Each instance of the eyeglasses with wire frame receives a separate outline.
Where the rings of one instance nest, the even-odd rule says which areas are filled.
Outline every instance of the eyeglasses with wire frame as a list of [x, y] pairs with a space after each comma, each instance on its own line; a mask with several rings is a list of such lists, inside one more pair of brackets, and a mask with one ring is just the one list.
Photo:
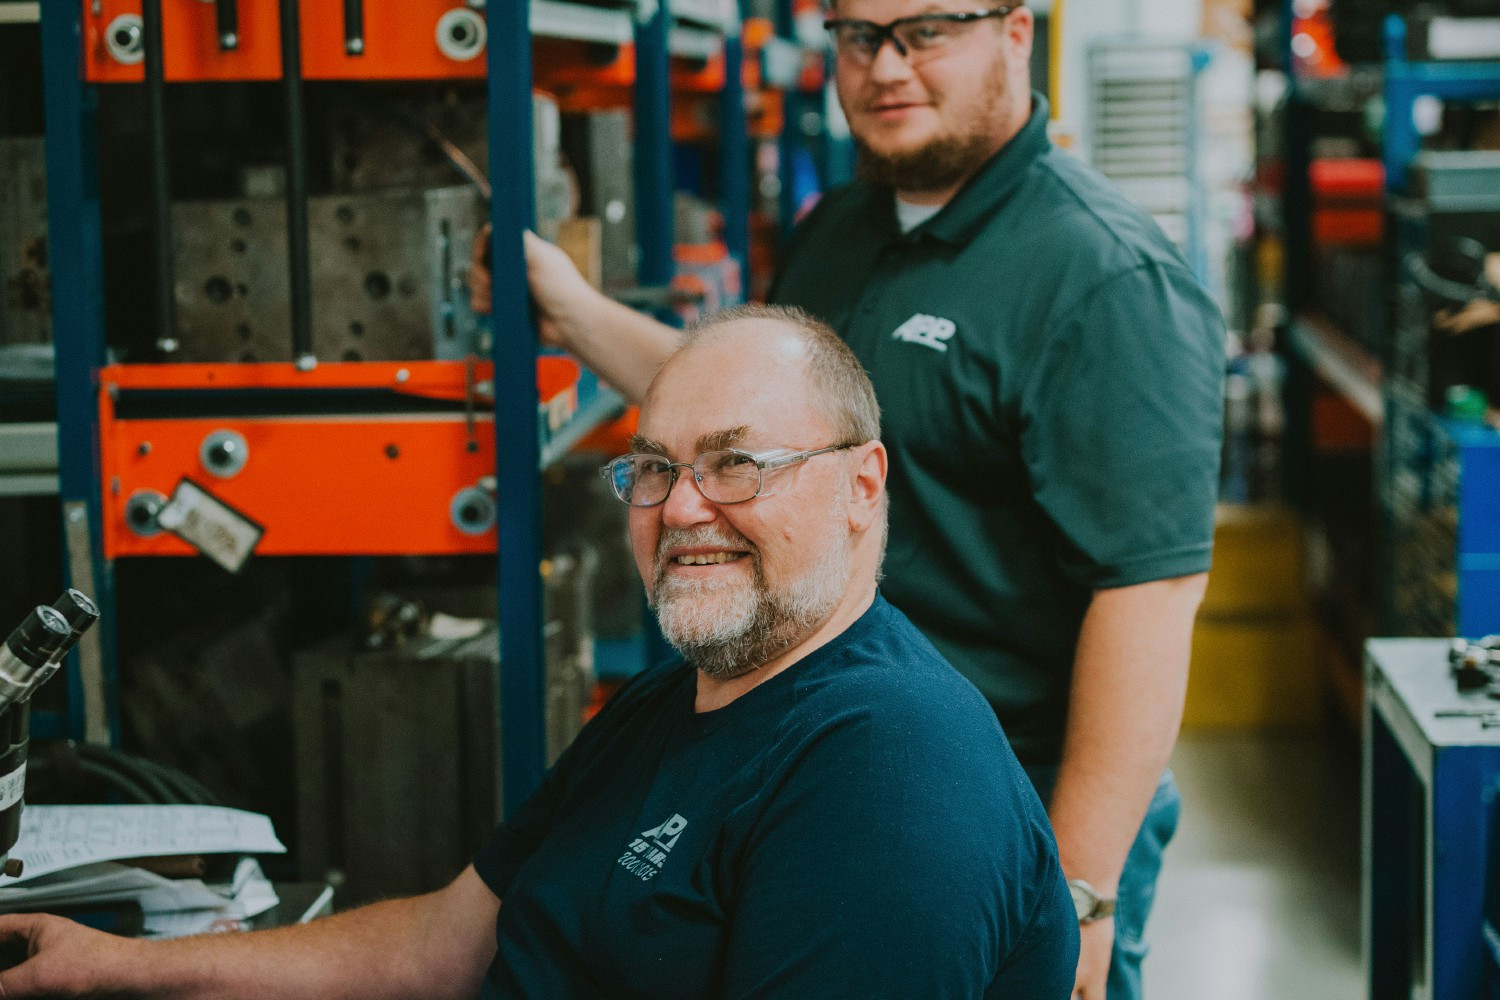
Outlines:
[[811, 450], [794, 451], [785, 449], [754, 453], [733, 448], [703, 452], [691, 462], [674, 462], [662, 455], [634, 453], [616, 458], [601, 468], [600, 473], [609, 483], [617, 498], [633, 507], [649, 508], [665, 503], [683, 468], [691, 470], [698, 489], [711, 502], [722, 505], [743, 503], [762, 495], [766, 473], [796, 465], [820, 455], [857, 447], [857, 443], [844, 443]]
[[1021, 5], [1008, 5], [981, 11], [928, 13], [901, 18], [883, 24], [863, 20], [834, 18], [825, 21], [824, 26], [830, 35], [836, 54], [864, 67], [872, 64], [887, 41], [891, 43], [901, 57], [912, 64], [939, 56], [977, 21], [992, 18], [1005, 18]]

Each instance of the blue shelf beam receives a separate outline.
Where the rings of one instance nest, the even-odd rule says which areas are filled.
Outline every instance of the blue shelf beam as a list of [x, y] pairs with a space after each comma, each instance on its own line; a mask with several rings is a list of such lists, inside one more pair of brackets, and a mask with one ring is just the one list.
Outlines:
[[545, 768], [545, 689], [541, 625], [543, 614], [539, 568], [541, 560], [541, 503], [537, 472], [540, 456], [536, 363], [538, 342], [528, 294], [522, 233], [533, 226], [532, 70], [528, 4], [494, 3], [488, 5], [488, 82], [490, 162], [493, 183], [492, 222], [495, 412], [497, 495], [499, 606], [501, 640], [500, 701], [504, 813], [511, 816], [539, 784]]
[[1411, 114], [1412, 105], [1417, 98], [1427, 96], [1448, 100], [1469, 101], [1500, 99], [1500, 62], [1410, 62], [1406, 57], [1406, 23], [1399, 15], [1388, 15], [1384, 27], [1386, 58], [1384, 83], [1385, 117], [1382, 151], [1387, 189], [1396, 192], [1404, 192], [1409, 165], [1420, 149], [1421, 140]]
[[729, 253], [737, 262], [742, 275], [749, 276], [750, 230], [749, 226], [751, 187], [750, 156], [743, 77], [744, 65], [744, 47], [741, 33], [738, 27], [724, 39], [725, 83], [720, 104], [720, 199], [724, 222], [724, 237]]
[[668, 286], [675, 275], [674, 248], [674, 165], [670, 128], [671, 110], [669, 36], [671, 17], [668, 0], [661, 0], [648, 20], [637, 20], [635, 32], [636, 77], [634, 95], [635, 131], [635, 177], [637, 234], [640, 250], [638, 281], [644, 287]]
[[68, 692], [64, 730], [72, 738], [112, 744], [117, 738], [115, 683], [113, 574], [102, 549], [94, 372], [105, 356], [96, 91], [81, 78], [83, 4], [47, 3], [41, 9], [49, 226], [58, 429], [59, 491], [63, 509], [65, 550], [62, 554], [65, 581], [90, 593], [102, 611], [101, 626], [90, 633], [94, 638], [70, 655], [66, 673]]

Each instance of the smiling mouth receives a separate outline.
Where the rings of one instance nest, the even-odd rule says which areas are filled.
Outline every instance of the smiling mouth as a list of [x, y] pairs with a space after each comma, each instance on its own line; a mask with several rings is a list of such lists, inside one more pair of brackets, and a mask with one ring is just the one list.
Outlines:
[[714, 553], [688, 554], [674, 557], [672, 561], [675, 565], [692, 566], [715, 565], [736, 561], [747, 556], [747, 552], [718, 552]]

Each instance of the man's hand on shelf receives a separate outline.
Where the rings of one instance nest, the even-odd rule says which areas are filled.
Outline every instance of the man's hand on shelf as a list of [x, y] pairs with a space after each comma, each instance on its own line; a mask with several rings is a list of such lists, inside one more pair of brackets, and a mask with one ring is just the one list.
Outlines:
[[[576, 351], [575, 337], [571, 335], [588, 305], [605, 297], [583, 277], [565, 251], [527, 230], [523, 235], [527, 274], [541, 341], [545, 345]], [[472, 249], [468, 281], [471, 308], [477, 313], [489, 314], [493, 307], [493, 278], [489, 251], [491, 228], [487, 223], [477, 235]]]

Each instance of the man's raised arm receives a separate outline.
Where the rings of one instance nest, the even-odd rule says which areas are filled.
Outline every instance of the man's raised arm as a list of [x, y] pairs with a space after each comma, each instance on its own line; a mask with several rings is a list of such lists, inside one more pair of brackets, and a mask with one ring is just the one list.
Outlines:
[[[564, 252], [529, 231], [524, 234], [528, 279], [542, 342], [571, 352], [634, 403], [639, 403], [660, 365], [681, 344], [681, 332], [614, 300], [589, 285]], [[475, 312], [488, 313], [492, 307], [492, 278], [484, 257], [490, 234], [487, 226], [474, 246], [469, 279], [472, 306]]]
[[495, 953], [495, 925], [499, 901], [470, 866], [444, 889], [426, 895], [378, 903], [304, 925], [254, 933], [209, 935], [166, 941], [133, 940], [108, 935], [56, 917], [37, 915], [0, 917], [0, 943], [29, 956], [24, 962], [0, 973], [0, 996], [12, 1000], [34, 997], [135, 996], [169, 998], [233, 998], [239, 1000], [435, 997], [468, 1000], [478, 995], [481, 980]]

